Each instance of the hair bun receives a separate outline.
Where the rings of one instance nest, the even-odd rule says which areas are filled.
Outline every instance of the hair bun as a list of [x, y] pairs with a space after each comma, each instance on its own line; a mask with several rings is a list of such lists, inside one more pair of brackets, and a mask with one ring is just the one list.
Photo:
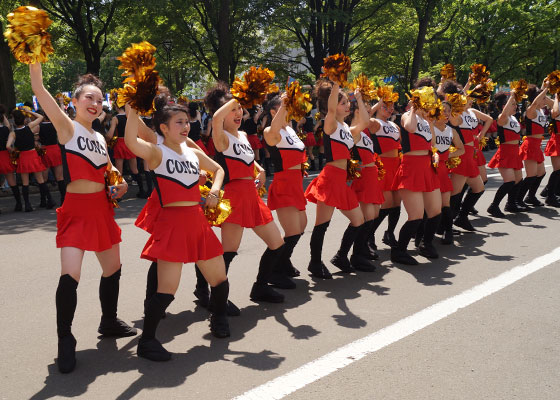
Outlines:
[[92, 85], [97, 87], [102, 90], [103, 90], [103, 84], [101, 80], [96, 76], [90, 73], [79, 76], [77, 81], [74, 86], [76, 89], [82, 86], [87, 85]]
[[154, 99], [154, 104], [156, 112], [161, 110], [168, 104], [169, 98], [168, 94], [164, 93], [159, 93]]
[[229, 87], [224, 81], [219, 81], [216, 85], [209, 90], [208, 91], [204, 99], [204, 103], [208, 108], [211, 113], [213, 113], [219, 109], [223, 104], [223, 99], [226, 98], [228, 100], [232, 98], [230, 92]]

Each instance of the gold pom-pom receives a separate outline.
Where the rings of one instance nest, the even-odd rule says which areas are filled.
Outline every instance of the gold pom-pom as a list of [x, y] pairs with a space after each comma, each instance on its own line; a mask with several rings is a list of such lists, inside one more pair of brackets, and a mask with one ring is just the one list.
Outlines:
[[[219, 226], [224, 223], [232, 211], [231, 205], [229, 199], [223, 199], [224, 190], [220, 190], [218, 197], [218, 205], [214, 208], [204, 208], [204, 214], [208, 221], [210, 225], [215, 226]], [[199, 185], [200, 194], [202, 198], [206, 199], [211, 190], [206, 186]]]
[[342, 53], [340, 53], [328, 57], [324, 59], [323, 72], [320, 77], [326, 77], [332, 81], [338, 83], [342, 87], [346, 86], [348, 74], [351, 70], [351, 63], [350, 58]]
[[188, 97], [183, 95], [180, 95], [177, 99], [177, 104], [180, 104], [186, 106], [188, 105], [189, 101]]
[[519, 81], [515, 81], [511, 82], [510, 87], [515, 97], [516, 102], [519, 103], [523, 100], [527, 98], [526, 92], [528, 88], [528, 84], [527, 83], [524, 79], [520, 79]]
[[111, 89], [109, 93], [109, 97], [111, 102], [111, 104], [117, 104], [118, 100], [118, 89]]
[[361, 174], [359, 171], [359, 162], [358, 160], [350, 159], [351, 160], [347, 160], [347, 181], [352, 181], [352, 180], [361, 178]]
[[113, 186], [124, 183], [124, 178], [117, 170], [113, 170], [110, 165], [108, 165], [105, 174], [105, 186], [107, 195], [110, 202], [113, 208], [118, 208], [120, 207], [116, 199], [111, 198], [108, 187]]
[[26, 64], [41, 63], [48, 61], [48, 55], [54, 52], [47, 29], [52, 23], [46, 12], [31, 6], [20, 6], [7, 16], [8, 24], [4, 35], [14, 56], [18, 61]]
[[439, 97], [433, 107], [429, 110], [428, 114], [431, 119], [435, 121], [439, 120], [444, 118], [444, 112], [443, 105]]
[[122, 108], [126, 103], [130, 103], [130, 106], [142, 114], [149, 114], [155, 111], [153, 101], [158, 92], [158, 87], [160, 83], [160, 79], [156, 70], [148, 70], [145, 74], [139, 73], [138, 76], [129, 77], [123, 82], [125, 83], [123, 88], [118, 89], [117, 106]]
[[440, 72], [441, 76], [445, 79], [450, 80], [456, 80], [455, 67], [451, 64], [446, 64], [441, 68]]
[[55, 98], [60, 99], [62, 99], [65, 106], [69, 104], [71, 101], [71, 100], [66, 94], [58, 92], [55, 96]]
[[548, 75], [546, 79], [548, 80], [549, 84], [549, 92], [554, 95], [560, 93], [560, 70], [555, 70]]
[[303, 162], [301, 165], [301, 172], [303, 176], [306, 176], [307, 171], [310, 167], [310, 164], [307, 162]]
[[377, 155], [379, 154], [375, 154], [374, 157], [374, 161], [376, 165], [378, 170], [378, 174], [377, 179], [381, 181], [382, 180], [383, 180], [386, 174], [386, 170], [385, 169], [384, 164], [381, 160], [381, 158]]
[[494, 141], [497, 147], [498, 146], [499, 148], [500, 144], [500, 140], [497, 136]]
[[22, 112], [25, 117], [29, 118], [33, 118], [32, 109], [28, 106], [21, 106], [17, 108]]
[[464, 95], [460, 93], [457, 93], [453, 94], [448, 94], [447, 97], [447, 102], [450, 104], [451, 108], [451, 113], [453, 116], [461, 114], [465, 109], [467, 104], [467, 97]]
[[488, 142], [488, 137], [484, 136], [479, 139], [479, 146], [478, 146], [481, 151], [485, 148]]
[[135, 74], [138, 71], [149, 69], [154, 69], [156, 65], [154, 54], [157, 49], [147, 41], [142, 41], [144, 42], [131, 44], [131, 46], [126, 49], [121, 56], [116, 58], [121, 62], [118, 68], [124, 70], [121, 76], [127, 76]]
[[109, 148], [113, 149], [116, 144], [118, 140], [118, 136], [116, 133], [107, 143], [108, 148]]
[[478, 104], [484, 104], [488, 102], [495, 88], [496, 84], [489, 80], [479, 85], [472, 90], [468, 90], [468, 97], [475, 99]]
[[272, 83], [275, 76], [274, 72], [267, 68], [257, 67], [252, 66], [243, 76], [243, 80], [236, 77], [231, 88], [231, 95], [240, 103], [242, 107], [249, 109], [258, 104], [262, 104], [265, 100], [267, 94], [278, 92], [278, 86]]
[[394, 85], [388, 85], [386, 86], [381, 86], [377, 89], [377, 93], [376, 94], [378, 99], [383, 101], [385, 104], [389, 104], [397, 102], [399, 98], [399, 96], [398, 92], [393, 92]]
[[450, 157], [449, 159], [445, 161], [446, 165], [448, 169], [453, 169], [457, 167], [461, 162], [461, 161], [460, 157]]
[[420, 109], [425, 111], [429, 113], [433, 112], [436, 113], [436, 111], [431, 111], [438, 108], [438, 100], [441, 106], [441, 101], [435, 96], [434, 88], [430, 86], [426, 86], [419, 89], [411, 89], [411, 96], [406, 95], [412, 102], [416, 109]]
[[309, 93], [305, 93], [301, 91], [301, 87], [298, 81], [293, 81], [286, 89], [286, 97], [285, 104], [287, 112], [287, 121], [294, 120], [298, 121], [305, 117], [307, 113], [311, 111], [312, 108], [311, 97]]
[[483, 84], [484, 83], [488, 80], [490, 75], [490, 71], [488, 71], [486, 66], [482, 64], [472, 64], [471, 67], [472, 74], [471, 81], [473, 85]]
[[10, 161], [13, 166], [17, 166], [20, 152], [19, 150], [14, 150], [9, 153], [10, 158]]
[[377, 90], [375, 83], [369, 80], [365, 74], [361, 73], [353, 81], [353, 82], [348, 85], [349, 89], [353, 91], [359, 88], [363, 100], [367, 102], [378, 99]]

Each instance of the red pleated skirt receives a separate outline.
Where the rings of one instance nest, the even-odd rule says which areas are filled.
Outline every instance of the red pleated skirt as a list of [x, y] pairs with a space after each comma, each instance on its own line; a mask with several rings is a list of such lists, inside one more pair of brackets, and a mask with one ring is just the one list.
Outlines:
[[153, 190], [147, 201], [138, 216], [135, 222], [135, 226], [139, 227], [149, 233], [153, 233], [153, 227], [156, 220], [162, 207], [161, 207], [158, 194], [156, 190]]
[[553, 157], [560, 156], [560, 134], [552, 134], [545, 148], [545, 155]]
[[382, 182], [378, 180], [378, 170], [376, 166], [371, 166], [369, 167], [365, 167], [360, 170], [361, 177], [352, 181], [351, 188], [355, 193], [359, 202], [370, 204], [383, 204], [385, 200], [383, 194], [383, 186]]
[[113, 245], [121, 242], [121, 230], [114, 220], [114, 211], [108, 199], [105, 190], [100, 192], [85, 194], [67, 193], [63, 205], [56, 210], [57, 214], [57, 231], [56, 242], [58, 248], [67, 247], [75, 247], [83, 250], [99, 252], [110, 249]]
[[183, 263], [196, 262], [200, 260], [208, 260], [223, 254], [222, 246], [205, 217], [199, 204], [192, 206], [162, 207], [153, 226], [153, 232], [142, 251], [141, 258], [153, 261], [162, 260], [172, 262], [179, 262]]
[[17, 173], [31, 173], [44, 171], [46, 168], [36, 150], [34, 149], [32, 150], [24, 151], [20, 151], [17, 166]]
[[522, 160], [532, 160], [538, 163], [544, 163], [544, 154], [541, 148], [542, 138], [537, 138], [527, 137], [520, 146], [519, 150], [519, 154]]
[[261, 142], [261, 141], [256, 134], [251, 134], [253, 135], [248, 135], [247, 137], [252, 149], [255, 150], [259, 149], [263, 147], [263, 145]]
[[438, 176], [432, 165], [432, 159], [431, 155], [410, 155], [404, 154], [402, 162], [395, 176], [393, 183], [393, 190], [406, 189], [415, 192], [431, 192], [440, 187]]
[[382, 191], [393, 191], [392, 187], [395, 176], [398, 170], [401, 163], [400, 157], [380, 157], [384, 167], [385, 173], [383, 180], [381, 180], [382, 186]]
[[60, 146], [58, 144], [45, 146], [45, 153], [42, 159], [44, 165], [48, 168], [54, 167], [62, 165], [62, 160]]
[[306, 132], [306, 137], [304, 143], [305, 146], [308, 147], [316, 146], [317, 144], [317, 140], [316, 142], [315, 136], [313, 132], [308, 132], [307, 134]]
[[204, 144], [201, 139], [200, 139], [195, 142], [206, 155], [209, 155], [208, 150]]
[[267, 204], [270, 210], [274, 210], [286, 207], [294, 207], [303, 212], [306, 208], [306, 201], [303, 189], [303, 177], [300, 169], [289, 169], [287, 170], [275, 173], [273, 180], [268, 190]]
[[250, 179], [236, 179], [227, 183], [224, 187], [224, 193], [223, 197], [230, 200], [232, 212], [227, 218], [226, 223], [233, 223], [241, 226], [245, 228], [252, 228], [258, 226], [265, 225], [273, 221], [272, 213], [259, 196], [255, 187], [254, 181]]
[[[474, 146], [468, 145], [464, 145], [465, 153], [460, 156], [461, 162], [458, 166], [450, 171], [451, 173], [463, 176], [470, 178], [474, 178], [481, 174], [478, 168], [478, 164], [474, 152]], [[482, 153], [479, 150], [478, 153]]]
[[16, 171], [16, 166], [14, 166], [11, 162], [10, 155], [8, 151], [9, 150], [4, 150], [0, 151], [0, 174], [7, 174], [12, 173]]
[[517, 170], [521, 170], [523, 166], [522, 160], [519, 151], [519, 144], [500, 144], [499, 148], [492, 158], [488, 164], [488, 167], [493, 169], [496, 168], [509, 168]]
[[305, 196], [307, 200], [313, 203], [322, 202], [329, 206], [335, 207], [342, 210], [351, 210], [359, 206], [359, 202], [355, 193], [346, 183], [347, 174], [346, 169], [341, 169], [330, 165], [326, 165], [315, 179], [310, 183], [305, 192]]
[[449, 176], [449, 170], [444, 160], [440, 159], [438, 167], [437, 174], [440, 184], [440, 192], [442, 193], [449, 192], [453, 192], [453, 187], [452, 182]]
[[122, 159], [126, 160], [135, 158], [137, 156], [129, 150], [125, 143], [124, 138], [119, 137], [113, 149], [114, 158], [117, 159]]

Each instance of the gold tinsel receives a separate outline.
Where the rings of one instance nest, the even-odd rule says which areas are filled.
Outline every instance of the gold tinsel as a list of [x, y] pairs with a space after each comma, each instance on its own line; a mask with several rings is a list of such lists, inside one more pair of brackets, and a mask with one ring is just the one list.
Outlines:
[[14, 150], [9, 153], [10, 158], [10, 162], [11, 162], [13, 166], [17, 166], [20, 152], [19, 150]]
[[286, 97], [285, 104], [287, 112], [286, 120], [289, 121], [293, 119], [294, 120], [298, 121], [305, 117], [307, 113], [311, 111], [312, 108], [311, 97], [309, 93], [305, 93], [301, 91], [301, 87], [298, 81], [292, 81], [289, 86], [286, 87]]
[[[223, 198], [224, 191], [220, 190], [218, 198], [218, 205], [214, 208], [204, 208], [204, 214], [208, 221], [210, 225], [215, 226], [219, 226], [224, 223], [232, 211], [230, 200]], [[199, 185], [200, 194], [202, 198], [206, 199], [211, 190], [207, 186]]]
[[115, 186], [124, 182], [122, 175], [116, 170], [111, 169], [111, 165], [109, 164], [105, 172], [105, 186], [107, 195], [110, 202], [113, 208], [120, 208], [116, 199], [112, 198], [109, 192], [109, 186]]
[[441, 102], [435, 95], [433, 87], [429, 86], [426, 86], [419, 89], [411, 89], [411, 96], [406, 95], [413, 103], [416, 109], [421, 109], [431, 114], [432, 112], [436, 113], [439, 111], [431, 111], [436, 109], [441, 106]]
[[354, 78], [353, 82], [348, 85], [349, 89], [353, 91], [359, 88], [362, 98], [365, 102], [369, 102], [369, 101], [378, 99], [377, 90], [375, 83], [369, 80], [365, 74], [361, 73], [357, 76], [359, 77]]
[[177, 99], [177, 104], [180, 104], [186, 106], [188, 105], [189, 101], [188, 97], [183, 95], [180, 95]]
[[25, 117], [32, 118], [34, 117], [32, 113], [32, 109], [28, 106], [21, 106], [17, 108], [22, 112]]
[[486, 66], [482, 64], [474, 64], [470, 66], [473, 74], [471, 81], [473, 85], [483, 84], [484, 83], [488, 80], [490, 75], [490, 71], [488, 71]]
[[56, 94], [55, 98], [57, 98], [57, 99], [61, 98], [63, 99], [63, 103], [65, 106], [69, 104], [71, 101], [71, 100], [68, 96], [60, 92]]
[[478, 104], [484, 104], [489, 101], [493, 91], [496, 84], [489, 80], [472, 89], [468, 91], [468, 97], [475, 99]]
[[374, 161], [376, 165], [378, 170], [378, 174], [377, 179], [379, 180], [383, 180], [386, 174], [386, 170], [385, 170], [383, 162], [382, 163], [380, 156], [379, 158], [378, 154], [374, 154]]
[[116, 58], [121, 62], [118, 68], [124, 70], [121, 76], [129, 76], [134, 74], [138, 71], [145, 70], [153, 70], [156, 65], [155, 57], [153, 56], [156, 50], [156, 48], [145, 40], [144, 42], [131, 44], [131, 46], [126, 49], [121, 56]]
[[428, 113], [430, 118], [435, 121], [439, 120], [444, 118], [443, 105], [440, 99], [438, 98], [433, 108], [430, 109], [429, 113]]
[[48, 61], [48, 55], [54, 52], [47, 29], [52, 23], [45, 11], [29, 6], [20, 6], [7, 16], [8, 24], [4, 35], [14, 56], [18, 61], [26, 64], [41, 63]]
[[466, 107], [467, 101], [467, 97], [464, 95], [460, 93], [456, 93], [454, 94], [448, 94], [447, 97], [447, 102], [450, 104], [451, 108], [451, 113], [453, 116], [461, 114], [465, 109]]
[[386, 86], [381, 86], [377, 89], [377, 93], [376, 94], [378, 99], [382, 100], [385, 104], [388, 104], [397, 102], [399, 98], [399, 94], [397, 92], [393, 92], [394, 85], [388, 85]]
[[524, 79], [520, 79], [519, 81], [515, 81], [511, 82], [510, 87], [515, 97], [516, 102], [519, 103], [523, 100], [527, 98], [526, 92], [528, 88], [528, 84], [527, 83]]
[[[258, 194], [262, 199], [267, 192], [267, 190], [263, 181], [263, 185], [258, 189]], [[255, 179], [255, 184], [256, 186], [259, 182], [259, 180], [257, 178], [260, 173], [260, 172], [255, 165], [254, 168], [254, 175], [253, 175], [256, 180]]]
[[361, 174], [359, 171], [359, 162], [358, 160], [350, 159], [351, 160], [347, 160], [347, 181], [350, 181], [361, 178]]
[[116, 144], [118, 140], [118, 135], [115, 134], [107, 143], [107, 146], [112, 149]]
[[479, 139], [479, 150], [483, 150], [486, 146], [488, 142], [488, 137], [484, 136]]
[[445, 162], [448, 169], [453, 169], [457, 167], [461, 162], [461, 161], [460, 157], [450, 157]]
[[303, 176], [306, 176], [307, 171], [310, 167], [310, 166], [308, 162], [303, 162], [301, 165], [301, 172]]
[[231, 88], [231, 95], [240, 103], [242, 107], [249, 109], [258, 104], [262, 104], [265, 100], [267, 94], [271, 93], [278, 92], [278, 86], [272, 83], [275, 76], [274, 72], [267, 68], [257, 67], [252, 66], [243, 76], [243, 80], [236, 77]]
[[328, 57], [324, 59], [323, 72], [320, 77], [327, 77], [327, 78], [343, 87], [347, 84], [347, 80], [348, 74], [351, 70], [351, 63], [350, 58], [342, 53], [340, 53]]
[[441, 76], [445, 79], [452, 80], [456, 80], [455, 69], [453, 65], [451, 64], [446, 64], [441, 68], [440, 72]]
[[548, 80], [549, 84], [549, 90], [550, 94], [555, 94], [560, 93], [560, 70], [555, 70], [548, 75], [546, 79]]
[[497, 136], [494, 141], [497, 147], [498, 146], [499, 148], [500, 144], [500, 140]]

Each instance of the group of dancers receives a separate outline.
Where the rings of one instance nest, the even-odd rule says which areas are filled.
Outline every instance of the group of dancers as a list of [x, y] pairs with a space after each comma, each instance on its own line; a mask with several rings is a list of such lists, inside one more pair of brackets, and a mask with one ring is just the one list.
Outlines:
[[[61, 249], [61, 274], [56, 294], [59, 371], [69, 373], [76, 367], [76, 341], [71, 330], [84, 251], [94, 251], [102, 268], [99, 292], [102, 314], [98, 332], [105, 336], [123, 337], [136, 335], [137, 331], [116, 316], [121, 268], [119, 248], [122, 232], [115, 222], [112, 201], [124, 196], [129, 185], [123, 180], [107, 188], [105, 174], [122, 170], [123, 160], [142, 159], [154, 188], [135, 224], [151, 234], [140, 255], [151, 262], [147, 275], [143, 328], [136, 354], [153, 361], [168, 361], [172, 356], [156, 338], [157, 328], [178, 289], [183, 263], [195, 263], [197, 281], [194, 296], [210, 313], [210, 332], [219, 339], [230, 336], [228, 317], [240, 315], [240, 309], [229, 300], [228, 271], [238, 251], [245, 228], [251, 228], [266, 246], [249, 297], [256, 302], [281, 303], [285, 296], [277, 289], [296, 289], [293, 279], [301, 274], [289, 260], [307, 225], [306, 203], [316, 203], [315, 221], [310, 240], [309, 272], [317, 279], [333, 279], [323, 259], [323, 241], [335, 208], [349, 220], [331, 264], [343, 272], [361, 271], [374, 272], [378, 258], [375, 234], [385, 217], [389, 224], [381, 240], [391, 247], [391, 262], [412, 265], [419, 264], [408, 252], [409, 242], [414, 238], [420, 255], [432, 259], [439, 258], [433, 239], [439, 230], [442, 244], [453, 244], [453, 225], [474, 232], [469, 217], [485, 189], [485, 161], [479, 146], [494, 119], [473, 107], [469, 97], [466, 109], [457, 115], [446, 100], [449, 95], [468, 91], [450, 79], [438, 85], [427, 77], [416, 82], [416, 88], [430, 87], [443, 103], [443, 115], [437, 118], [411, 102], [398, 123], [391, 121], [395, 102], [365, 102], [359, 89], [349, 93], [328, 79], [319, 79], [313, 92], [319, 118], [294, 122], [287, 119], [286, 94], [270, 94], [262, 110], [244, 111], [225, 83], [219, 82], [207, 92], [204, 103], [212, 118], [208, 128], [214, 155], [210, 158], [207, 147], [188, 137], [191, 129], [202, 129], [195, 110], [174, 101], [163, 86], [154, 101], [155, 111], [149, 121], [127, 105], [112, 119], [107, 136], [118, 136], [114, 147], [115, 167], [110, 160], [106, 137], [94, 129], [103, 111], [103, 87], [97, 76], [83, 75], [76, 84], [72, 100], [76, 115], [72, 121], [43, 85], [41, 63], [30, 64], [31, 86], [44, 112], [27, 124], [16, 109], [13, 129], [4, 116], [1, 129], [3, 146], [20, 150], [17, 171], [22, 176], [25, 211], [32, 209], [28, 197], [29, 173], [34, 173], [48, 208], [54, 205], [42, 173], [46, 165], [53, 168], [64, 201], [57, 211], [57, 247]], [[498, 206], [507, 194], [506, 212], [519, 212], [528, 208], [527, 204], [542, 206], [535, 194], [545, 174], [544, 155], [550, 156], [554, 170], [547, 185], [546, 204], [557, 207], [560, 172], [560, 116], [558, 95], [550, 99], [546, 80], [540, 89], [534, 86], [528, 90], [529, 103], [524, 120], [526, 138], [521, 142], [515, 97], [499, 92], [494, 97], [500, 113], [497, 120], [500, 145], [488, 167], [498, 169], [504, 181], [487, 212], [496, 218], [505, 216]], [[259, 145], [240, 129], [245, 118], [254, 118], [255, 125], [262, 124], [262, 138], [275, 171], [265, 204], [258, 192], [266, 180], [265, 170], [254, 158]], [[296, 131], [305, 125], [320, 136], [325, 165], [304, 191], [303, 180], [309, 147]], [[231, 203], [231, 213], [220, 226], [221, 240], [216, 237], [202, 210], [213, 209], [224, 199]], [[22, 207], [8, 151], [0, 152], [0, 165], [16, 197], [16, 211]], [[47, 165], [36, 153], [32, 130], [38, 125], [41, 143], [46, 147]], [[554, 131], [543, 154], [541, 145], [548, 122], [544, 107], [554, 121]], [[348, 184], [348, 160], [359, 160], [359, 174]], [[408, 217], [397, 236], [395, 232], [403, 204]], [[201, 206], [199, 184], [206, 184], [209, 192]], [[141, 183], [136, 163], [129, 163], [133, 178]], [[450, 170], [445, 160], [458, 157], [462, 161]], [[272, 217], [275, 209], [280, 228]]]

